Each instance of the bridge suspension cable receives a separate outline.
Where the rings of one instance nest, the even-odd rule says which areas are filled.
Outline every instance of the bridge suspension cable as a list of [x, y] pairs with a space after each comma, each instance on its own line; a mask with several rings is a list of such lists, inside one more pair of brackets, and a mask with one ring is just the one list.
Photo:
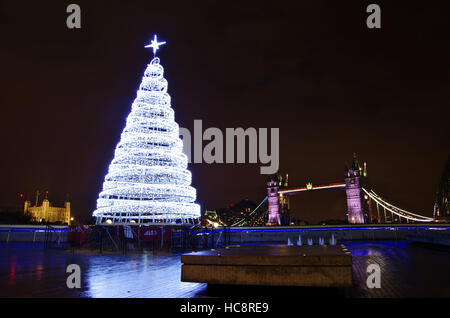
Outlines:
[[384, 200], [373, 191], [372, 190], [368, 190], [364, 188], [361, 188], [366, 194], [378, 204], [385, 208], [385, 209], [398, 216], [406, 219], [421, 222], [431, 222], [435, 219], [428, 217], [423, 216], [404, 210], [393, 205]]
[[250, 216], [256, 212], [259, 208], [261, 206], [267, 201], [268, 197], [266, 196], [255, 209], [251, 212], [244, 218], [237, 222], [231, 225], [232, 226], [242, 226], [244, 221]]

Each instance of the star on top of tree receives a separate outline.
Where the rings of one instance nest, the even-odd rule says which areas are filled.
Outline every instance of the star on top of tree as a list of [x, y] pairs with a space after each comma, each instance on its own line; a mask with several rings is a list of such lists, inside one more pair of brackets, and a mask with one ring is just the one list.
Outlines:
[[152, 39], [151, 44], [145, 46], [145, 48], [152, 48], [153, 50], [153, 54], [155, 55], [157, 50], [158, 50], [160, 45], [166, 44], [166, 42], [165, 41], [161, 42], [158, 42], [157, 37], [157, 36], [155, 33], [153, 40]]

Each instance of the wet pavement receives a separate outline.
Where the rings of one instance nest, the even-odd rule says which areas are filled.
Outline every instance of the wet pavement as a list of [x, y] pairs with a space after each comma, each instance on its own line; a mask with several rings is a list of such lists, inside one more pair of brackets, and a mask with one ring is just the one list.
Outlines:
[[[154, 254], [80, 254], [60, 249], [44, 249], [42, 245], [22, 244], [0, 244], [0, 297], [132, 297], [177, 298], [227, 296], [240, 295], [253, 296], [258, 294], [267, 296], [293, 293], [310, 297], [317, 295], [335, 297], [450, 297], [450, 276], [447, 271], [450, 266], [450, 250], [418, 245], [405, 241], [361, 241], [344, 243], [353, 255], [353, 287], [344, 289], [316, 288], [287, 288], [283, 287], [251, 288], [213, 286], [209, 287], [205, 284], [180, 282], [181, 270], [180, 254], [159, 253]], [[66, 268], [70, 264], [79, 264], [81, 271], [81, 289], [69, 289], [66, 284], [67, 277]], [[365, 285], [368, 275], [366, 266], [377, 263], [381, 270], [381, 288], [370, 289]]]

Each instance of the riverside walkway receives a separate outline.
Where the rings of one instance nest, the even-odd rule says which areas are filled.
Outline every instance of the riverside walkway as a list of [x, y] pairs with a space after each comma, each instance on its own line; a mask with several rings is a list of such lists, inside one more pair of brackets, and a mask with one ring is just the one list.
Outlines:
[[[172, 298], [208, 297], [238, 295], [278, 295], [296, 293], [305, 298], [319, 296], [327, 297], [450, 297], [450, 276], [441, 273], [450, 267], [450, 252], [446, 249], [414, 244], [409, 241], [364, 241], [342, 242], [352, 254], [353, 262], [353, 286], [349, 288], [319, 288], [297, 287], [293, 288], [273, 287], [252, 289], [236, 287], [218, 288], [207, 288], [207, 284], [181, 282], [181, 265], [180, 254], [161, 253], [157, 254], [78, 254], [60, 249], [45, 249], [39, 245], [25, 244], [0, 244], [0, 297], [135, 297]], [[367, 265], [377, 262], [381, 269], [381, 289], [370, 289], [366, 287]], [[81, 269], [81, 289], [69, 289], [66, 285], [67, 274], [66, 267], [70, 264], [78, 264]]]

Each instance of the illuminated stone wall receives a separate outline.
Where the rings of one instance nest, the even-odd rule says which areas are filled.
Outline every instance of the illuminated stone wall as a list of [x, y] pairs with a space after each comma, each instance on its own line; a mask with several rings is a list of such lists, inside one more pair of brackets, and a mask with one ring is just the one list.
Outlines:
[[51, 223], [58, 222], [70, 224], [70, 202], [65, 202], [63, 207], [54, 207], [50, 206], [50, 202], [46, 199], [44, 199], [41, 206], [30, 206], [30, 201], [25, 201], [24, 210], [25, 213], [29, 212], [32, 216], [34, 221], [41, 222], [49, 222]]

